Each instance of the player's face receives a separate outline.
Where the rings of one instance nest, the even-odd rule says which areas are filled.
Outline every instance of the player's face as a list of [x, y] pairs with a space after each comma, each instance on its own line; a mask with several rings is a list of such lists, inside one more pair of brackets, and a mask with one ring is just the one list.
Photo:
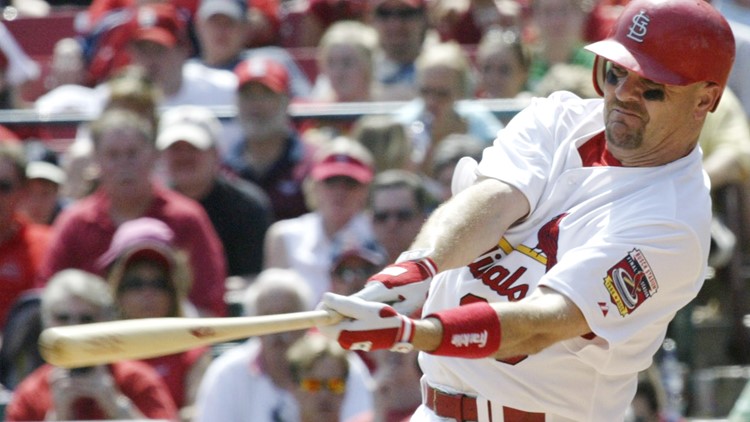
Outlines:
[[644, 78], [618, 65], [610, 64], [606, 74], [606, 82], [603, 87], [605, 102], [605, 130], [608, 146], [614, 155], [625, 165], [653, 165], [662, 164], [683, 156], [690, 152], [696, 143], [702, 122], [708, 110], [702, 104], [705, 99], [699, 94], [706, 84], [696, 84], [685, 86], [675, 86], [660, 84]]

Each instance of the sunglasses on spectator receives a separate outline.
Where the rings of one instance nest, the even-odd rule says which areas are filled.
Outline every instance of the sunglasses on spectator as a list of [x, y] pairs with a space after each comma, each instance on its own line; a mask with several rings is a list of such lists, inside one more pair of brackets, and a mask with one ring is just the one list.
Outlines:
[[320, 391], [321, 389], [325, 389], [337, 395], [340, 395], [344, 393], [346, 388], [346, 383], [345, 379], [341, 378], [318, 379], [312, 378], [303, 378], [299, 384], [302, 391], [314, 393]]
[[373, 214], [373, 218], [374, 222], [379, 223], [383, 223], [393, 218], [400, 222], [406, 222], [412, 220], [416, 216], [416, 212], [411, 209], [399, 209], [401, 210], [383, 211], [375, 211]]
[[7, 194], [12, 192], [16, 189], [17, 185], [11, 181], [9, 180], [0, 180], [0, 193]]
[[88, 314], [60, 313], [56, 313], [52, 315], [56, 321], [62, 324], [86, 324], [95, 322], [97, 320], [96, 316], [92, 314]]
[[140, 289], [149, 288], [159, 290], [170, 290], [169, 286], [169, 282], [164, 278], [152, 279], [146, 279], [139, 277], [127, 277], [122, 280], [119, 286], [119, 291], [136, 290]]
[[390, 18], [396, 18], [402, 20], [412, 19], [423, 15], [423, 9], [419, 8], [376, 8], [375, 13], [376, 17], [383, 20]]

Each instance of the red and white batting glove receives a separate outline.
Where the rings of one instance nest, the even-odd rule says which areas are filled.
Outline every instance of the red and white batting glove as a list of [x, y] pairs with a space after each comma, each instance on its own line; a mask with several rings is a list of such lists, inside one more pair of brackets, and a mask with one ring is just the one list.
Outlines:
[[327, 326], [320, 326], [319, 330], [328, 337], [337, 341], [344, 349], [369, 351], [373, 350], [386, 349], [399, 352], [407, 352], [413, 349], [412, 342], [414, 331], [414, 320], [400, 314], [393, 308], [386, 304], [375, 302], [369, 302], [357, 297], [337, 295], [329, 292], [323, 296], [322, 301], [324, 307], [335, 311], [343, 315], [346, 319], [336, 324]]
[[395, 263], [388, 266], [370, 278], [363, 289], [353, 295], [366, 301], [379, 302], [391, 304], [398, 313], [411, 315], [422, 306], [427, 297], [431, 279], [439, 272], [435, 263], [430, 257], [424, 257], [412, 260], [409, 255], [410, 251], [401, 255]]

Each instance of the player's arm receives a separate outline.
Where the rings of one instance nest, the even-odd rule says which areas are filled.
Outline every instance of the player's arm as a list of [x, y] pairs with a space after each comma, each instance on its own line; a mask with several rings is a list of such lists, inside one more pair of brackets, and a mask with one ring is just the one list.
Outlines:
[[526, 197], [517, 189], [496, 179], [484, 179], [457, 194], [437, 209], [425, 223], [412, 246], [411, 250], [403, 253], [394, 264], [388, 266], [370, 278], [364, 289], [354, 295], [368, 301], [389, 303], [400, 313], [410, 315], [423, 304], [432, 278], [437, 272], [467, 265], [483, 253], [495, 246], [509, 227], [528, 214], [530, 207]]
[[[499, 326], [499, 347], [494, 351], [486, 349], [486, 355], [501, 359], [517, 356], [534, 354], [560, 341], [586, 334], [591, 331], [580, 309], [565, 296], [551, 289], [540, 287], [532, 295], [518, 302], [506, 302], [489, 304], [481, 303], [474, 306], [491, 308], [495, 312]], [[452, 340], [446, 337], [441, 320], [432, 316], [415, 322], [415, 331], [412, 343], [416, 349], [428, 352], [433, 352]], [[488, 329], [488, 337], [493, 335], [494, 322], [489, 314], [487, 318], [475, 318], [476, 326], [460, 327], [450, 327], [449, 330], [456, 331], [481, 332], [483, 328]], [[460, 312], [470, 314], [468, 309], [455, 308], [441, 313], [446, 314]], [[484, 327], [480, 324], [489, 321], [491, 325]], [[447, 318], [448, 324], [452, 318]]]
[[425, 223], [411, 249], [431, 249], [430, 257], [435, 263], [438, 269], [442, 271], [467, 265], [483, 253], [495, 246], [508, 228], [528, 214], [530, 207], [527, 198], [516, 188], [496, 179], [484, 179], [454, 196], [435, 211]]
[[365, 300], [358, 297], [348, 297], [327, 293], [322, 299], [326, 307], [344, 315], [347, 319], [335, 325], [319, 327], [321, 331], [347, 349], [371, 350], [386, 349], [397, 351], [407, 351], [413, 348], [433, 354], [465, 358], [477, 358], [492, 357], [501, 359], [536, 353], [557, 342], [588, 333], [590, 330], [582, 313], [575, 304], [563, 295], [543, 286], [527, 298], [517, 302], [495, 303], [479, 302], [441, 311], [428, 315], [423, 319], [414, 319], [399, 313], [389, 305]]

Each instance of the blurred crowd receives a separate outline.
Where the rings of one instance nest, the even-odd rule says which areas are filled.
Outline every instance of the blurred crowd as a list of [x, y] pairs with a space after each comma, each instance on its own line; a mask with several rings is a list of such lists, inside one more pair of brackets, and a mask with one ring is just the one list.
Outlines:
[[[80, 119], [64, 135], [38, 124], [0, 123], [0, 371], [6, 421], [141, 418], [192, 421], [286, 421], [397, 422], [406, 420], [421, 401], [417, 354], [346, 352], [313, 331], [277, 334], [165, 356], [72, 370], [45, 365], [35, 344], [40, 331], [47, 327], [131, 318], [263, 315], [311, 310], [326, 291], [350, 294], [409, 247], [427, 216], [451, 195], [452, 172], [462, 157], [480, 158], [484, 148], [501, 139], [505, 121], [484, 100], [527, 100], [563, 89], [585, 98], [597, 97], [590, 80], [594, 57], [582, 45], [606, 37], [625, 0], [0, 0], [7, 23], [0, 21], [0, 110], [35, 110], [40, 116], [73, 115]], [[716, 193], [730, 185], [745, 190], [750, 173], [750, 84], [747, 80], [750, 49], [750, 1], [713, 0], [735, 29], [738, 58], [718, 110], [709, 117], [700, 140], [707, 172]], [[59, 15], [74, 15], [74, 34], [58, 39], [46, 58], [26, 52], [11, 29]], [[721, 207], [717, 206], [710, 264], [719, 274], [743, 246]], [[387, 111], [348, 118], [292, 115], [292, 108], [370, 102], [394, 104]], [[659, 379], [648, 373], [633, 408], [633, 420], [657, 421], [664, 402]], [[726, 282], [708, 283], [704, 302], [688, 309], [709, 318], [726, 312]], [[733, 362], [747, 364], [749, 346], [734, 345]], [[684, 327], [671, 333], [682, 351], [691, 348]]]

